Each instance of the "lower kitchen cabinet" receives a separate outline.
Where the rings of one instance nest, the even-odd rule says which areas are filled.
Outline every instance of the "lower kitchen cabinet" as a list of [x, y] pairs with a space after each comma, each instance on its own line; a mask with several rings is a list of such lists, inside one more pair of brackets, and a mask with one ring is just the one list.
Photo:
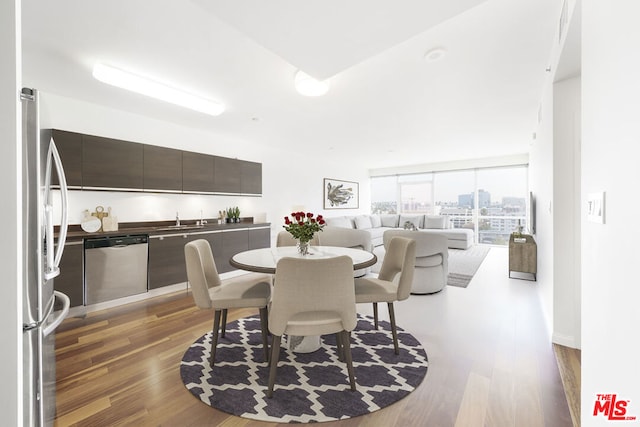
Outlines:
[[254, 228], [249, 229], [249, 243], [248, 250], [270, 247], [271, 241], [271, 230], [269, 225], [264, 227]]
[[[60, 264], [60, 275], [54, 279], [54, 289], [65, 294], [70, 298], [70, 307], [80, 306], [84, 304], [83, 267], [83, 241], [73, 241], [66, 244]], [[55, 310], [62, 309], [62, 303], [56, 300]]]
[[270, 226], [265, 227], [232, 229], [223, 231], [199, 232], [165, 235], [152, 235], [149, 239], [149, 289], [154, 289], [187, 281], [186, 267], [184, 253], [184, 245], [192, 240], [205, 239], [210, 243], [217, 269], [220, 274], [235, 270], [229, 263], [230, 258], [237, 253], [250, 249], [270, 247]]
[[235, 268], [231, 266], [229, 261], [234, 254], [248, 250], [249, 233], [247, 229], [240, 229], [236, 230], [223, 232], [223, 241], [222, 252], [217, 257], [214, 252], [214, 257], [219, 274], [235, 270]]
[[198, 238], [188, 234], [182, 234], [180, 235], [150, 236], [149, 241], [148, 288], [153, 289], [187, 281], [185, 262], [184, 251], [185, 244]]
[[[148, 244], [148, 289], [155, 289], [175, 284], [187, 282], [187, 278], [184, 251], [185, 244], [193, 240], [204, 239], [208, 241], [211, 247], [218, 272], [223, 273], [235, 270], [228, 262], [232, 256], [239, 252], [251, 249], [270, 247], [270, 225], [263, 226], [222, 230], [200, 231], [159, 235], [150, 234]], [[71, 307], [84, 305], [84, 246], [82, 240], [67, 242], [61, 261], [61, 274], [54, 279], [54, 289], [64, 293], [70, 298]], [[62, 305], [58, 303], [55, 308], [60, 310]]]

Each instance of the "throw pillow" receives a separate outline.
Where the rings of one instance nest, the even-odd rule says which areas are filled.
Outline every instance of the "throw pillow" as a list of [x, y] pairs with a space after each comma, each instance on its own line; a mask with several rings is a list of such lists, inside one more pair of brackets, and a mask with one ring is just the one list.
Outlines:
[[448, 218], [444, 216], [427, 216], [429, 215], [425, 216], [425, 229], [443, 229], [447, 228], [447, 226]]
[[381, 225], [382, 227], [386, 227], [397, 228], [398, 226], [398, 215], [392, 214], [383, 214], [385, 215], [380, 215], [381, 221]]
[[335, 227], [348, 228], [354, 228], [350, 219], [344, 216], [342, 216], [340, 217], [325, 218], [325, 219], [327, 226]]
[[404, 230], [417, 231], [417, 229], [414, 223], [413, 222], [408, 220], [407, 222], [406, 220], [403, 226]]
[[377, 214], [375, 214], [370, 216], [372, 227], [373, 228], [378, 228], [382, 226], [381, 219], [379, 215]]
[[367, 215], [360, 215], [355, 217], [355, 225], [357, 229], [368, 229], [372, 228], [371, 218]]
[[400, 215], [400, 219], [399, 223], [404, 225], [406, 221], [410, 221], [414, 224], [416, 228], [423, 228], [423, 221], [424, 215]]

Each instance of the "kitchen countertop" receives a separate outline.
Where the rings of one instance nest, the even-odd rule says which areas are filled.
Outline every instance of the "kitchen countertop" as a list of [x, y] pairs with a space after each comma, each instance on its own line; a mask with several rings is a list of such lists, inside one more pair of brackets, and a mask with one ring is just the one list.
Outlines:
[[[92, 233], [86, 232], [77, 224], [69, 225], [67, 233], [67, 242], [78, 241], [89, 238], [138, 234], [158, 235], [188, 233], [206, 231], [219, 231], [243, 228], [252, 228], [270, 226], [270, 223], [254, 223], [252, 218], [243, 218], [241, 223], [228, 223], [218, 224], [216, 218], [201, 226], [196, 224], [193, 220], [179, 226], [175, 226], [175, 221], [138, 222], [126, 223], [120, 223], [118, 231], [100, 231]], [[58, 227], [54, 235], [58, 236]]]

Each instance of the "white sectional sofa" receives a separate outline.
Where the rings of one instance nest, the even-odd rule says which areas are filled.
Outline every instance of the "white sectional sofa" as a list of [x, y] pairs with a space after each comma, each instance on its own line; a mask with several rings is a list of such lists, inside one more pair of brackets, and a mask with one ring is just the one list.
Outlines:
[[467, 249], [473, 245], [474, 239], [474, 231], [466, 228], [451, 228], [451, 222], [447, 216], [419, 215], [395, 214], [379, 214], [364, 215], [348, 216], [326, 217], [325, 220], [328, 226], [337, 227], [367, 230], [371, 235], [372, 243], [374, 247], [383, 245], [383, 235], [384, 231], [392, 229], [405, 229], [405, 223], [410, 222], [421, 232], [437, 234], [446, 236], [448, 241], [448, 247], [458, 249]]

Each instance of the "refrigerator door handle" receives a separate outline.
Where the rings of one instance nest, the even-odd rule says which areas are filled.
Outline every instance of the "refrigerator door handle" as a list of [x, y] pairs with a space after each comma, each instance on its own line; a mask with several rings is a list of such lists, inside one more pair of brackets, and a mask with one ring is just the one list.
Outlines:
[[[46, 281], [59, 275], [59, 267], [66, 242], [68, 223], [68, 189], [61, 159], [52, 136], [50, 141], [47, 159], [45, 178], [45, 236], [47, 257], [46, 258], [47, 264], [45, 268], [44, 277]], [[52, 162], [55, 166], [57, 173], [60, 187], [61, 203], [61, 221], [58, 239], [58, 244], [54, 254], [54, 237], [52, 212], [53, 208], [50, 200], [51, 194], [51, 184]]]
[[45, 337], [52, 333], [62, 322], [68, 314], [70, 309], [70, 301], [69, 297], [65, 294], [58, 291], [54, 291], [54, 296], [61, 299], [63, 304], [63, 308], [58, 312], [55, 318], [52, 322], [43, 329], [43, 336]]

